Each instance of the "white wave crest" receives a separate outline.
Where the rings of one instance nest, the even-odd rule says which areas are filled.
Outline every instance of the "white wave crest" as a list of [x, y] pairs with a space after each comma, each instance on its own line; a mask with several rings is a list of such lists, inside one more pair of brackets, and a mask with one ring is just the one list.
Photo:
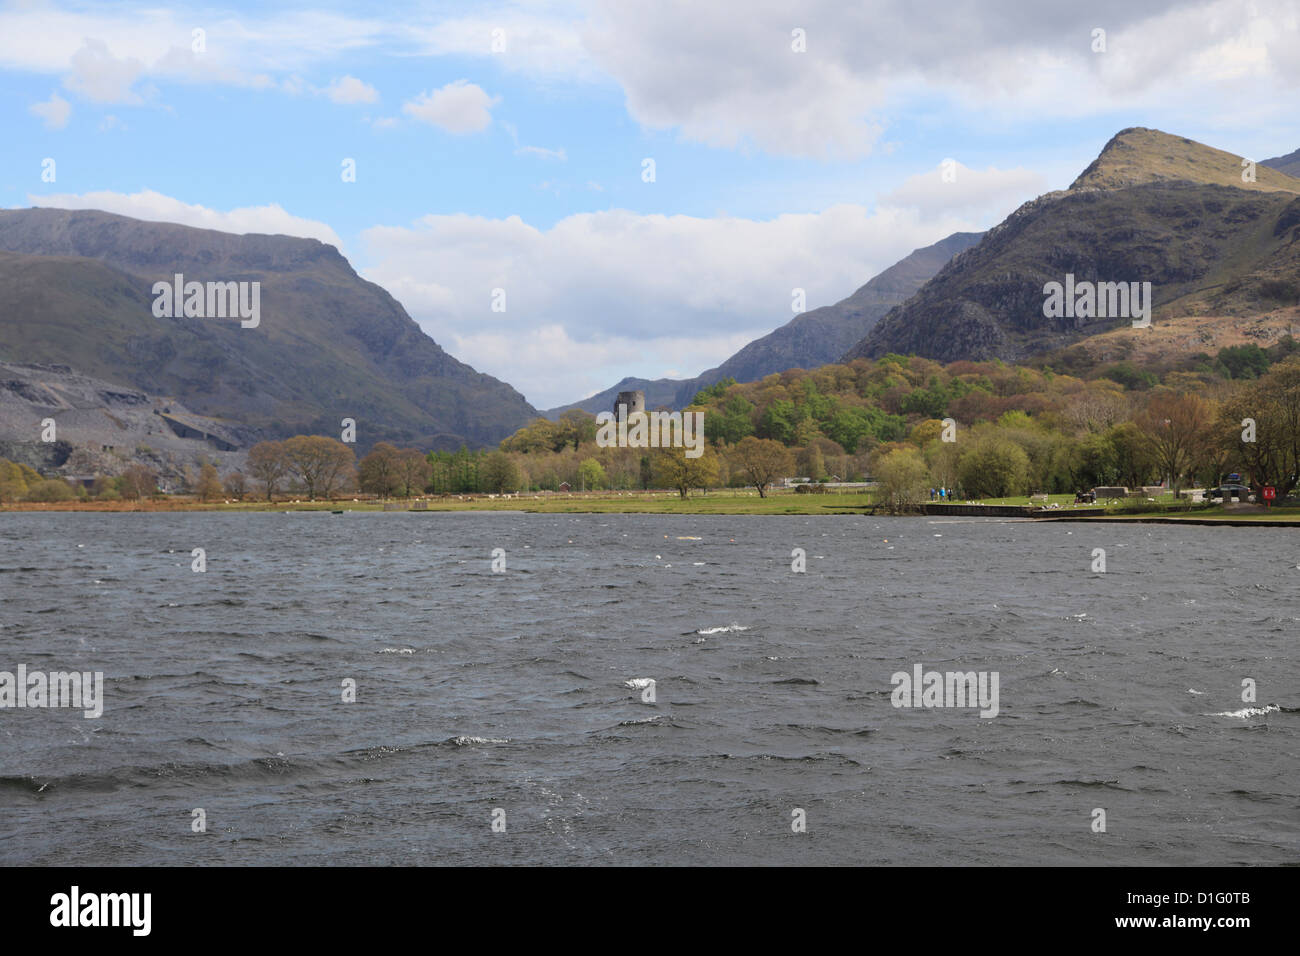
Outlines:
[[1243, 719], [1255, 716], [1262, 716], [1269, 713], [1281, 711], [1279, 705], [1268, 705], [1263, 707], [1245, 708], [1236, 711], [1220, 712], [1207, 715], [1212, 716], [1238, 718]]
[[746, 631], [749, 627], [733, 623], [731, 625], [700, 629], [695, 632], [700, 635], [708, 635], [720, 633]]
[[505, 743], [510, 743], [509, 739], [503, 738], [490, 738], [474, 736], [462, 736], [450, 738], [449, 742], [457, 746], [464, 746], [478, 744]]

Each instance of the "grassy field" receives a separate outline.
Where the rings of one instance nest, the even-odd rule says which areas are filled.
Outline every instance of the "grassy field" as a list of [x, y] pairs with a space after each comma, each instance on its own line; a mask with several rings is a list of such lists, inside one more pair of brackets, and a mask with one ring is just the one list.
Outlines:
[[[703, 494], [695, 493], [683, 500], [676, 492], [598, 492], [500, 496], [468, 495], [424, 498], [428, 512], [497, 511], [543, 513], [585, 513], [777, 515], [865, 514], [875, 504], [871, 492], [796, 494], [790, 491], [773, 491], [761, 499], [754, 490], [726, 489]], [[1062, 514], [1093, 514], [1119, 520], [1153, 518], [1241, 521], [1282, 521], [1300, 523], [1300, 506], [1278, 507], [1265, 511], [1229, 511], [1221, 505], [1170, 511], [1176, 500], [1169, 494], [1152, 501], [1131, 498], [1121, 505], [1075, 505], [1072, 494], [1048, 496], [1047, 500], [1022, 496], [977, 501], [957, 500], [951, 503], [998, 506], [1057, 505], [1052, 511]], [[5, 505], [0, 511], [180, 512], [185, 511], [256, 512], [313, 511], [384, 511], [386, 502], [370, 500], [311, 501], [291, 499], [287, 500], [202, 503], [191, 499], [178, 497], [131, 502], [72, 501], [48, 504], [20, 503]], [[412, 501], [391, 501], [386, 504], [392, 510], [404, 512], [412, 508]]]
[[[872, 505], [870, 493], [801, 495], [790, 492], [771, 492], [763, 499], [754, 491], [727, 489], [706, 494], [694, 493], [684, 500], [675, 492], [529, 494], [505, 496], [468, 495], [424, 498], [429, 512], [486, 511], [518, 511], [542, 513], [778, 514], [860, 513]], [[365, 500], [316, 501], [278, 500], [274, 502], [200, 502], [184, 499], [167, 499], [136, 502], [71, 501], [51, 504], [19, 503], [6, 506], [3, 511], [184, 511], [193, 510], [246, 512], [303, 510], [326, 511], [383, 511], [384, 502]], [[411, 501], [388, 502], [402, 512], [412, 507]]]

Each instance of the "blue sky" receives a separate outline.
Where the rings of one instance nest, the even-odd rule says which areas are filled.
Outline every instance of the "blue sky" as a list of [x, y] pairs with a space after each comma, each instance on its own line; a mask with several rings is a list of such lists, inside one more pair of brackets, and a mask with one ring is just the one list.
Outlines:
[[[238, 232], [280, 232], [337, 242], [361, 274], [383, 284], [451, 354], [516, 386], [539, 408], [579, 399], [626, 376], [693, 375], [720, 362], [747, 341], [789, 320], [792, 288], [805, 288], [810, 308], [836, 301], [909, 252], [959, 229], [987, 229], [1028, 198], [1068, 184], [1117, 130], [1150, 125], [1260, 160], [1300, 148], [1295, 107], [1300, 70], [1300, 8], [1295, 0], [1134, 5], [1103, 0], [1082, 11], [1074, 4], [868, 2], [592, 3], [425, 4], [357, 13], [352, 5], [166, 5], [27, 3], [0, 5], [0, 205], [85, 207]], [[960, 164], [956, 183], [941, 183], [937, 165], [950, 156]], [[507, 292], [505, 313], [489, 309], [495, 287]], [[56, 160], [56, 182], [40, 181], [44, 158]], [[356, 182], [339, 177], [344, 158], [356, 160]], [[655, 160], [655, 182], [641, 179], [645, 158]]]

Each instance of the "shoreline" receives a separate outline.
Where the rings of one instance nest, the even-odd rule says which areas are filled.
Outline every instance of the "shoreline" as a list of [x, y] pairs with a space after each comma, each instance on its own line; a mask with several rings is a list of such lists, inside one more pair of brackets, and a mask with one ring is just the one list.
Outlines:
[[[755, 494], [694, 495], [684, 500], [673, 492], [628, 495], [522, 496], [462, 496], [450, 499], [415, 499], [403, 501], [329, 501], [221, 502], [173, 501], [109, 502], [77, 501], [50, 503], [20, 502], [0, 507], [0, 514], [66, 513], [138, 514], [143, 513], [236, 513], [240, 514], [345, 513], [437, 514], [458, 513], [565, 514], [633, 514], [767, 516], [813, 516], [840, 515], [866, 517], [888, 517], [873, 511], [874, 503], [864, 494], [813, 496], [781, 494], [760, 498]], [[984, 504], [922, 505], [920, 511], [898, 517], [1065, 522], [1114, 522], [1279, 527], [1300, 525], [1300, 509], [1248, 510], [1198, 510], [1178, 515], [1156, 510], [1126, 514], [1109, 512], [1102, 508], [1066, 508], [1046, 510], [1002, 501]]]

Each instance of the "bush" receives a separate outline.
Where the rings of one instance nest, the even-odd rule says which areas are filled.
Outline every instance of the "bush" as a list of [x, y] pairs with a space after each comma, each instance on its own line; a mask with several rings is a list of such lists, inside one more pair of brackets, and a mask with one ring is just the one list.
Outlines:
[[37, 482], [29, 487], [25, 500], [32, 502], [55, 502], [72, 500], [76, 496], [74, 490], [67, 482], [60, 479], [48, 479]]
[[1028, 489], [1030, 465], [1028, 456], [1020, 446], [1009, 439], [997, 436], [980, 439], [962, 455], [958, 465], [959, 484], [973, 498], [1005, 498], [1024, 494]]

